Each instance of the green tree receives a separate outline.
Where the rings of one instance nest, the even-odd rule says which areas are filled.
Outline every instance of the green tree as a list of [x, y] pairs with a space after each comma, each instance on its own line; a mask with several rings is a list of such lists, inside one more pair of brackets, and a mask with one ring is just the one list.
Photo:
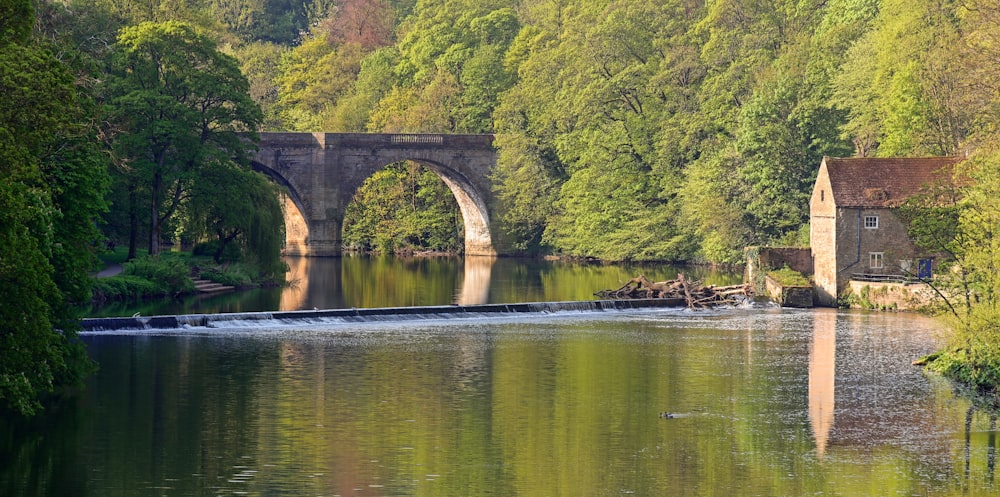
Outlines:
[[1000, 383], [1000, 333], [996, 324], [1000, 318], [1000, 242], [995, 232], [1000, 223], [1000, 156], [993, 140], [957, 167], [956, 179], [967, 186], [960, 188], [959, 198], [953, 195], [940, 195], [940, 189], [926, 196], [926, 201], [910, 207], [915, 216], [909, 227], [920, 242], [946, 256], [939, 265], [934, 281], [935, 288], [939, 289], [952, 314], [954, 333], [947, 348], [932, 362], [931, 368], [976, 388], [996, 392]]
[[116, 122], [120, 124], [121, 132], [113, 137], [114, 150], [127, 166], [127, 175], [138, 179], [138, 184], [148, 191], [150, 202], [148, 213], [150, 231], [149, 254], [159, 254], [164, 223], [171, 219], [184, 198], [202, 165], [233, 160], [245, 164], [248, 159], [246, 141], [239, 133], [254, 132], [260, 119], [260, 109], [248, 96], [248, 84], [233, 58], [219, 52], [214, 43], [187, 24], [169, 21], [161, 23], [146, 23], [123, 29], [119, 35], [115, 71], [110, 85]]
[[32, 26], [34, 19], [34, 12], [31, 0], [9, 0], [0, 5], [0, 42], [5, 44], [10, 43], [22, 43], [27, 40], [31, 32]]
[[387, 253], [428, 250], [456, 252], [461, 248], [461, 217], [452, 193], [435, 173], [413, 162], [393, 164], [375, 173], [359, 188], [345, 214], [343, 239], [345, 246], [357, 250]]
[[31, 415], [41, 406], [39, 398], [61, 386], [79, 384], [91, 366], [75, 333], [79, 326], [73, 304], [81, 302], [89, 292], [87, 273], [94, 262], [95, 219], [103, 207], [106, 169], [93, 144], [94, 130], [77, 123], [87, 122], [87, 97], [76, 92], [73, 73], [46, 47], [30, 37], [34, 14], [30, 2], [13, 2], [0, 7], [0, 303], [0, 408]]
[[559, 178], [554, 172], [558, 167], [554, 151], [543, 146], [539, 140], [520, 134], [510, 133], [497, 135], [494, 143], [498, 150], [498, 164], [491, 173], [494, 194], [499, 201], [499, 221], [503, 227], [502, 232], [507, 239], [504, 244], [522, 252], [535, 253], [543, 249], [542, 237], [549, 220], [555, 211], [554, 203], [558, 193]]
[[395, 68], [399, 60], [399, 52], [394, 46], [376, 50], [360, 61], [360, 69], [349, 93], [340, 99], [326, 122], [330, 131], [353, 132], [361, 132], [366, 130], [371, 115], [377, 104], [399, 84], [399, 78], [395, 72]]
[[283, 216], [276, 186], [261, 174], [249, 171], [233, 162], [208, 163], [199, 171], [198, 180], [192, 184], [190, 199], [184, 204], [185, 218], [184, 233], [196, 240], [213, 237], [216, 244], [214, 258], [217, 263], [223, 262], [223, 255], [230, 245], [238, 246], [240, 254], [255, 264], [265, 276], [273, 276], [280, 273], [282, 266], [280, 259], [281, 246], [284, 239]]
[[885, 0], [882, 4], [870, 30], [863, 34], [849, 49], [841, 71], [834, 79], [834, 102], [850, 114], [843, 131], [855, 144], [859, 155], [899, 156], [908, 155], [945, 155], [954, 153], [969, 130], [971, 109], [952, 96], [965, 92], [960, 83], [963, 71], [951, 65], [959, 58], [960, 41], [959, 22], [952, 2], [904, 2]]
[[281, 118], [280, 111], [279, 96], [280, 88], [277, 82], [281, 62], [289, 50], [287, 47], [267, 42], [252, 42], [234, 48], [233, 55], [239, 60], [242, 73], [246, 76], [249, 84], [249, 96], [260, 106], [263, 117], [261, 125], [262, 130], [277, 131], [284, 129], [284, 124]]

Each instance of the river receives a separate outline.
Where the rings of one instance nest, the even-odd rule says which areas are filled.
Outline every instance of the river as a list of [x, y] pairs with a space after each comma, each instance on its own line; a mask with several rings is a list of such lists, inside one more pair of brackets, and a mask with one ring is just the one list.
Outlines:
[[[952, 384], [909, 364], [941, 346], [940, 324], [922, 315], [812, 309], [796, 311], [759, 303], [744, 307], [696, 311], [681, 309], [550, 313], [359, 322], [329, 320], [237, 322], [224, 327], [84, 333], [82, 337], [100, 368], [84, 390], [30, 423], [0, 418], [0, 496], [52, 496], [551, 496], [995, 495], [996, 418], [953, 390]], [[681, 272], [708, 283], [731, 284], [740, 278], [732, 273], [654, 265], [614, 266], [501, 259], [288, 259], [294, 284], [286, 288], [146, 304], [141, 313], [212, 312], [585, 300], [596, 290], [615, 287], [638, 273], [665, 280]], [[104, 315], [140, 312], [126, 307]]]
[[977, 409], [942, 379], [926, 375], [910, 361], [939, 347], [938, 323], [920, 315], [784, 309], [759, 304], [749, 307], [708, 311], [672, 310], [545, 314], [368, 323], [275, 323], [238, 328], [158, 330], [84, 334], [90, 353], [101, 367], [84, 392], [29, 426], [0, 419], [0, 496], [26, 496], [556, 496], [994, 495], [995, 418]]
[[149, 315], [299, 310], [463, 304], [467, 305], [505, 303], [593, 300], [595, 291], [616, 288], [640, 273], [655, 281], [674, 279], [679, 271], [706, 284], [727, 285], [742, 282], [742, 273], [700, 266], [683, 267], [661, 264], [602, 264], [515, 258], [469, 257], [386, 257], [346, 256], [341, 258], [285, 258], [289, 268], [286, 287], [192, 296], [180, 299], [167, 299], [149, 302], [110, 305], [88, 310], [88, 317], [130, 316], [137, 312], [145, 316]]

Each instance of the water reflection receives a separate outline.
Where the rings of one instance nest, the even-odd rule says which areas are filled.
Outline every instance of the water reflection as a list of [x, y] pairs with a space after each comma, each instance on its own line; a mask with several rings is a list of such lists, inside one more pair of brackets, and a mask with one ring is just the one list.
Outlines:
[[809, 418], [816, 444], [817, 456], [822, 458], [825, 454], [829, 436], [835, 419], [836, 337], [837, 312], [830, 310], [817, 310], [814, 314], [812, 339], [810, 343], [809, 354], [808, 388]]
[[[137, 495], [641, 495], [993, 495], [996, 419], [953, 393], [949, 383], [925, 376], [908, 362], [936, 348], [933, 322], [920, 316], [767, 309], [702, 312], [674, 311], [384, 324], [374, 323], [177, 332], [171, 335], [84, 336], [101, 369], [84, 395], [36, 426], [24, 426], [0, 418], [0, 495], [15, 497], [51, 495], [118, 497]], [[657, 415], [665, 410], [680, 414], [668, 420]]]
[[464, 276], [454, 303], [461, 305], [476, 305], [489, 303], [489, 294], [492, 270], [497, 257], [487, 256], [471, 256], [464, 258]]
[[286, 257], [289, 270], [286, 276], [287, 287], [254, 290], [125, 305], [112, 305], [89, 310], [89, 317], [129, 316], [137, 312], [143, 315], [321, 309], [407, 306], [592, 300], [596, 291], [617, 287], [637, 274], [643, 274], [656, 281], [675, 278], [679, 271], [708, 284], [725, 285], [740, 282], [741, 275], [737, 272], [700, 267], [684, 268], [663, 264], [629, 264], [607, 265], [526, 259], [483, 257], [433, 257], [427, 258], [373, 257], [355, 255], [330, 258]]
[[317, 259], [302, 257], [291, 257], [284, 259], [290, 270], [286, 274], [287, 288], [280, 292], [279, 306], [279, 310], [301, 310], [310, 309], [314, 306], [309, 306], [306, 299], [310, 294], [309, 262]]

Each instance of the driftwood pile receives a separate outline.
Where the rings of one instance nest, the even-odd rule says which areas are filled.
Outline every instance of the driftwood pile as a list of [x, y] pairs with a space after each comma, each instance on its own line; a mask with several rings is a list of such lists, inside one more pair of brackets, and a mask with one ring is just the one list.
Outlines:
[[752, 286], [747, 284], [726, 286], [702, 286], [699, 282], [686, 280], [683, 274], [678, 274], [678, 279], [660, 282], [651, 282], [642, 275], [632, 278], [621, 287], [615, 290], [604, 290], [594, 293], [598, 297], [606, 299], [676, 299], [687, 304], [689, 308], [699, 308], [722, 305], [735, 305], [752, 296]]

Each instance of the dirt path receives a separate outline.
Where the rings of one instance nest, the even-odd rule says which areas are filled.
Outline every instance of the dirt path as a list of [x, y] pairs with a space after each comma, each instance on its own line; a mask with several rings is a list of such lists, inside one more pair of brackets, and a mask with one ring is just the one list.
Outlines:
[[96, 278], [105, 278], [109, 277], [114, 276], [122, 272], [122, 266], [119, 264], [111, 264], [96, 274]]

